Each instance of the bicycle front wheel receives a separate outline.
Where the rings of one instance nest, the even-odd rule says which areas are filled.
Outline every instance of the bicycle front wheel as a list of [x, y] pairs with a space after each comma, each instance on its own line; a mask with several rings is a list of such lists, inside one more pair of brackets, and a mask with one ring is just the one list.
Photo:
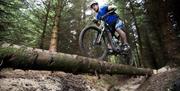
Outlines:
[[107, 53], [107, 45], [104, 34], [101, 39], [100, 43], [96, 43], [96, 41], [99, 36], [101, 32], [101, 31], [98, 27], [94, 26], [89, 26], [85, 28], [81, 31], [79, 38], [79, 42], [80, 48], [84, 55], [85, 56], [93, 58], [103, 59], [102, 60], [106, 57]]

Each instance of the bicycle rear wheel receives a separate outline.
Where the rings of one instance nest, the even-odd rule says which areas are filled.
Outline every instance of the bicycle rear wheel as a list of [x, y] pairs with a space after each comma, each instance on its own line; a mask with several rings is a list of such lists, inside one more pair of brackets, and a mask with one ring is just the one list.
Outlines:
[[100, 43], [96, 43], [96, 41], [101, 32], [101, 31], [98, 27], [94, 26], [89, 26], [85, 28], [81, 31], [79, 38], [79, 42], [80, 48], [84, 55], [85, 56], [93, 58], [103, 59], [102, 60], [106, 57], [107, 53], [107, 45], [104, 35], [102, 36], [101, 41]]

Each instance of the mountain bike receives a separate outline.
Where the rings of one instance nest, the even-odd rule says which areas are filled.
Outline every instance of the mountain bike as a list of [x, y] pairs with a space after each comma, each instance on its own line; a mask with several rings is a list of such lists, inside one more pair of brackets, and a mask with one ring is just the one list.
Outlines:
[[[122, 43], [119, 39], [120, 36], [116, 31], [113, 33], [109, 31], [112, 29], [108, 24], [101, 20], [100, 26], [96, 26], [94, 23], [94, 25], [90, 25], [84, 28], [81, 32], [79, 36], [79, 42], [80, 48], [83, 53], [83, 55], [88, 57], [95, 58], [102, 60], [106, 60], [104, 59], [109, 55], [120, 55], [121, 59], [122, 59], [126, 62], [123, 64], [129, 64], [133, 65], [133, 63], [131, 59], [131, 50], [125, 51], [123, 49]], [[113, 51], [113, 52], [110, 53], [108, 47], [108, 46], [112, 46], [111, 47]]]

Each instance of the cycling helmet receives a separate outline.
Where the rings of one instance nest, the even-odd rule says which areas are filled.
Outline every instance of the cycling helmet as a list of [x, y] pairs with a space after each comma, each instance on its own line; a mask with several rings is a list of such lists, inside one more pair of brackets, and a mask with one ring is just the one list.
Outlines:
[[93, 5], [98, 5], [98, 2], [94, 1], [93, 0], [90, 4], [90, 8], [93, 8]]

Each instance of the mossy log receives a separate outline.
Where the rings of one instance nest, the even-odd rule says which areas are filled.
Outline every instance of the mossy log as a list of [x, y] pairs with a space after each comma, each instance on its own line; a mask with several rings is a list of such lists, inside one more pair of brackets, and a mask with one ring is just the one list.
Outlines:
[[2, 64], [1, 67], [10, 67], [19, 69], [23, 69], [42, 70], [61, 71], [72, 73], [78, 73], [76, 74], [83, 73], [93, 73], [97, 72], [99, 74], [119, 74], [138, 75], [150, 75], [154, 72], [150, 69], [140, 68], [133, 67], [133, 66], [118, 64], [113, 64], [96, 59], [89, 58], [76, 55], [64, 54], [65, 53], [50, 52], [46, 50], [31, 48], [23, 46], [13, 45], [5, 43], [1, 43], [3, 44], [0, 44], [0, 59]]

